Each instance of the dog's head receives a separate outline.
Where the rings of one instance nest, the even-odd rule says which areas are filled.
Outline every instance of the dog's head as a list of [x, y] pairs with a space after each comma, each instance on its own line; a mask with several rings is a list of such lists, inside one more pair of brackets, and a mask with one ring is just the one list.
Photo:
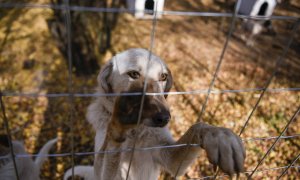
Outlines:
[[[114, 56], [103, 68], [98, 77], [98, 81], [100, 88], [102, 88], [104, 92], [109, 93], [138, 92], [142, 92], [146, 78], [147, 76], [147, 87], [146, 91], [152, 93], [157, 93], [168, 92], [172, 86], [172, 75], [165, 63], [158, 57], [153, 54], [150, 55], [149, 51], [142, 49], [131, 49]], [[141, 123], [147, 126], [156, 127], [162, 127], [166, 125], [170, 119], [170, 115], [169, 108], [166, 102], [166, 96], [158, 95], [149, 96], [147, 95], [144, 100], [143, 109], [141, 119]], [[138, 119], [139, 111], [141, 104], [141, 100], [142, 96], [123, 96], [116, 99], [117, 107], [121, 116], [120, 122], [123, 124], [136, 124]], [[150, 56], [152, 60], [148, 60]]]

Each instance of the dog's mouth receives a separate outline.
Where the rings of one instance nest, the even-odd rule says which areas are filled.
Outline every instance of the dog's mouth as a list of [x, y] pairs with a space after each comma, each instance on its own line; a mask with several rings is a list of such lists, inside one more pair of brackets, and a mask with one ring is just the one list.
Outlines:
[[149, 123], [148, 124], [146, 120], [143, 124], [148, 127], [157, 128], [161, 128], [165, 127], [168, 123], [164, 123], [156, 124], [151, 122]]

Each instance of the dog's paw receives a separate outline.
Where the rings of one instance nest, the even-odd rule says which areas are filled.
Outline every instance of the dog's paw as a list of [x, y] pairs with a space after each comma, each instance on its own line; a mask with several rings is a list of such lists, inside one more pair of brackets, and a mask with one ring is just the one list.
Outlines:
[[206, 152], [209, 160], [214, 166], [218, 166], [221, 170], [231, 176], [236, 173], [236, 175], [244, 171], [244, 161], [246, 156], [244, 147], [242, 142], [239, 136], [238, 136], [229, 129], [225, 128], [222, 128], [211, 126], [205, 127], [202, 131], [201, 135], [202, 143], [201, 142], [202, 147]]

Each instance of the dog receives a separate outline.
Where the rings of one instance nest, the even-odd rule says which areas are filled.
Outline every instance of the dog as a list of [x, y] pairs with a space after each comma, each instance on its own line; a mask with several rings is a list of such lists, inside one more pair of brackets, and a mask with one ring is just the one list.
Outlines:
[[[169, 107], [164, 92], [169, 92], [172, 86], [173, 80], [171, 73], [164, 61], [157, 56], [144, 49], [135, 48], [127, 50], [115, 56], [103, 67], [98, 76], [98, 82], [97, 93], [143, 92], [145, 86], [146, 92], [161, 94], [145, 95], [141, 117], [138, 119], [141, 96], [118, 97], [110, 96], [98, 96], [92, 104], [88, 107], [87, 114], [87, 120], [93, 127], [96, 132], [95, 139], [95, 151], [100, 153], [95, 153], [94, 166], [76, 166], [74, 170], [74, 175], [79, 175], [87, 179], [103, 180], [110, 179], [126, 179], [132, 152], [123, 151], [116, 153], [102, 153], [98, 151], [105, 150], [120, 150], [131, 148], [141, 148], [157, 146], [187, 144], [199, 144], [199, 146], [182, 146], [170, 148], [163, 148], [141, 151], [137, 150], [133, 152], [132, 161], [129, 173], [128, 179], [134, 180], [139, 179], [146, 179], [153, 180], [158, 178], [162, 170], [166, 171], [173, 176], [179, 176], [184, 174], [186, 170], [195, 160], [199, 154], [200, 147], [206, 151], [209, 161], [216, 166], [219, 166], [221, 170], [230, 175], [244, 171], [245, 150], [241, 139], [229, 129], [213, 126], [203, 123], [199, 123], [192, 125], [184, 135], [177, 141], [174, 140], [167, 126], [171, 118]], [[71, 170], [67, 170], [64, 179], [69, 178]]]
[[[55, 139], [49, 140], [41, 149], [38, 154], [38, 155], [34, 161], [29, 157], [16, 157], [15, 160], [17, 168], [18, 176], [21, 180], [39, 180], [40, 178], [39, 176], [41, 167], [47, 158], [47, 157], [44, 156], [47, 155], [52, 146], [57, 142], [57, 141], [56, 137]], [[0, 176], [1, 180], [16, 180], [17, 178], [14, 165], [13, 160], [10, 153], [10, 149], [8, 139], [6, 135], [1, 135], [0, 138], [0, 154], [2, 158], [0, 160]], [[15, 155], [28, 155], [25, 150], [24, 145], [19, 141], [12, 141], [13, 150]]]

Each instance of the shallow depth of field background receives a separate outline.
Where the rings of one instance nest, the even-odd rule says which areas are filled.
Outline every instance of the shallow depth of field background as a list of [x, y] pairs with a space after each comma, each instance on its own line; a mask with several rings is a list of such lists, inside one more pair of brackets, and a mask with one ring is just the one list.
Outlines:
[[[64, 14], [59, 10], [32, 8], [12, 9], [0, 9], [0, 90], [6, 93], [68, 93], [68, 73], [64, 19]], [[231, 18], [216, 17], [173, 16], [167, 15], [158, 20], [153, 52], [166, 61], [173, 74], [174, 85], [171, 91], [187, 91], [208, 89], [228, 33]], [[75, 93], [93, 93], [96, 85], [96, 78], [101, 66], [117, 53], [130, 48], [138, 47], [148, 49], [150, 45], [150, 36], [152, 28], [152, 20], [137, 19], [129, 13], [118, 14], [87, 12], [71, 12], [72, 23], [73, 67], [73, 85]], [[241, 27], [242, 20], [238, 19], [214, 87], [215, 90], [262, 88], [274, 70], [275, 61], [282, 54], [290, 36], [295, 20], [272, 20], [276, 35], [261, 34], [250, 47], [240, 37], [244, 33]], [[67, 97], [31, 97], [7, 96], [3, 98], [10, 127], [14, 139], [24, 141], [27, 153], [37, 153], [44, 143], [55, 137], [62, 137], [50, 153], [66, 153], [71, 151], [71, 139], [69, 115], [70, 105]], [[300, 91], [286, 91], [284, 92], [267, 92], [263, 98], [242, 135], [243, 139], [277, 136], [300, 105]], [[211, 94], [205, 112], [202, 116], [202, 121], [215, 125], [229, 128], [238, 134], [262, 91], [251, 92]], [[169, 126], [175, 138], [179, 138], [197, 119], [204, 101], [206, 94], [191, 95], [169, 95], [168, 100], [171, 109], [172, 119]], [[300, 122], [298, 117], [291, 124], [284, 135], [297, 137], [281, 140], [259, 168], [264, 169], [286, 166], [300, 153]], [[285, 59], [269, 88], [300, 88], [300, 31], [299, 29]], [[85, 119], [86, 108], [93, 98], [89, 97], [74, 98], [74, 126], [75, 152], [93, 152], [94, 132]], [[165, 0], [165, 10], [180, 11], [233, 12], [235, 1], [231, 0]], [[252, 170], [275, 140], [244, 141], [247, 152], [246, 170]], [[42, 169], [41, 175], [42, 179], [61, 179], [65, 170], [71, 167], [71, 157], [54, 157], [49, 159]], [[203, 152], [196, 163], [190, 168], [184, 178], [194, 178], [214, 175], [213, 167], [207, 160]], [[287, 0], [275, 8], [275, 15], [300, 17], [300, 0]], [[70, 0], [70, 5], [105, 7], [125, 7], [120, 0], [113, 6], [111, 2]], [[257, 179], [272, 179], [281, 174], [282, 169], [255, 173], [253, 177]], [[94, 156], [79, 156], [75, 158], [75, 165], [92, 165]], [[296, 179], [299, 175], [299, 169], [291, 167], [284, 179]], [[37, 0], [15, 1], [10, 2], [49, 4], [51, 0]], [[1, 133], [5, 133], [2, 114], [0, 116]], [[63, 3], [59, 0], [52, 0], [56, 3]], [[299, 161], [294, 164], [300, 165]]]

